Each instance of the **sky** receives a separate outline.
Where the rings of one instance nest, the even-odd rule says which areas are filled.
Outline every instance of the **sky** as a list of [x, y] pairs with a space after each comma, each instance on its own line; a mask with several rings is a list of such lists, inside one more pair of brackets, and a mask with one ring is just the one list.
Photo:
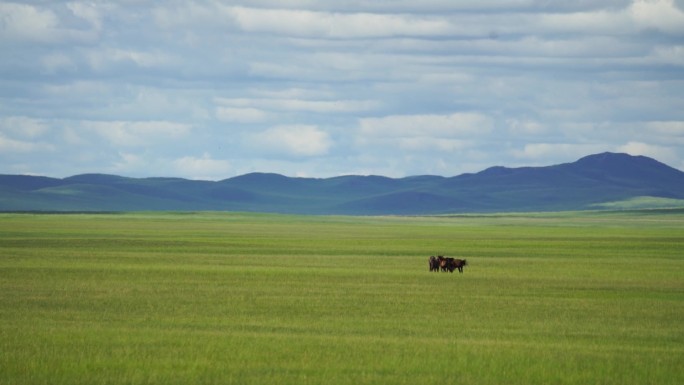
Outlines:
[[319, 178], [353, 174], [398, 177], [426, 174], [452, 176], [496, 166], [541, 166], [570, 162], [587, 155], [609, 151], [649, 156], [684, 171], [684, 0], [478, 0], [433, 0], [317, 1], [309, 0], [163, 1], [131, 0], [82, 2], [37, 0], [0, 3], [0, 174], [23, 174], [62, 177], [85, 173], [103, 173], [134, 177], [164, 176], [215, 181], [256, 171]]

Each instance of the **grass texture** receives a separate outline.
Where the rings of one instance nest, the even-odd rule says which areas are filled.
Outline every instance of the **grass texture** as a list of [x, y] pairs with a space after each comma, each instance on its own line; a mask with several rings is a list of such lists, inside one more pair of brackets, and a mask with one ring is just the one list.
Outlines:
[[[664, 210], [609, 213], [581, 213], [422, 217], [335, 217], [203, 212], [192, 213], [78, 214], [0, 214], [0, 384], [609, 384], [682, 384], [684, 375], [684, 213]], [[427, 258], [439, 254], [468, 259], [465, 273], [429, 273]]]

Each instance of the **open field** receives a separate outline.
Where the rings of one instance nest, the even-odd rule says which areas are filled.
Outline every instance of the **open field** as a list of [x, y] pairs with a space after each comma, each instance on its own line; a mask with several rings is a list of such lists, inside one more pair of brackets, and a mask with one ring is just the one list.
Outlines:
[[[549, 384], [683, 384], [684, 377], [684, 210], [438, 217], [330, 217], [224, 213], [53, 214], [0, 214], [0, 384]], [[428, 273], [427, 257], [438, 254], [468, 258], [465, 273]]]

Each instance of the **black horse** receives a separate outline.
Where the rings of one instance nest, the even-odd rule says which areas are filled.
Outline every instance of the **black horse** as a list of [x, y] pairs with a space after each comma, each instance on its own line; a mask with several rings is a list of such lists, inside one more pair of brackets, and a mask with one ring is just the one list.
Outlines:
[[434, 256], [430, 256], [429, 259], [429, 268], [430, 272], [438, 272], [440, 268], [439, 260]]

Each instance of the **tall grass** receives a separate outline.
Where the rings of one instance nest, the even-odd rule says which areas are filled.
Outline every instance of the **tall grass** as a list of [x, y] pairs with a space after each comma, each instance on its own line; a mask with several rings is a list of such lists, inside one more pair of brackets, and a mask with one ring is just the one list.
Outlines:
[[[681, 321], [684, 317], [684, 215], [611, 213], [597, 214], [470, 216], [419, 218], [391, 217], [315, 217], [221, 213], [149, 213], [112, 215], [0, 215], [0, 384], [308, 384], [527, 384], [532, 383], [683, 384], [684, 332]], [[464, 273], [428, 273], [427, 256], [435, 254], [465, 257], [470, 262]]]

